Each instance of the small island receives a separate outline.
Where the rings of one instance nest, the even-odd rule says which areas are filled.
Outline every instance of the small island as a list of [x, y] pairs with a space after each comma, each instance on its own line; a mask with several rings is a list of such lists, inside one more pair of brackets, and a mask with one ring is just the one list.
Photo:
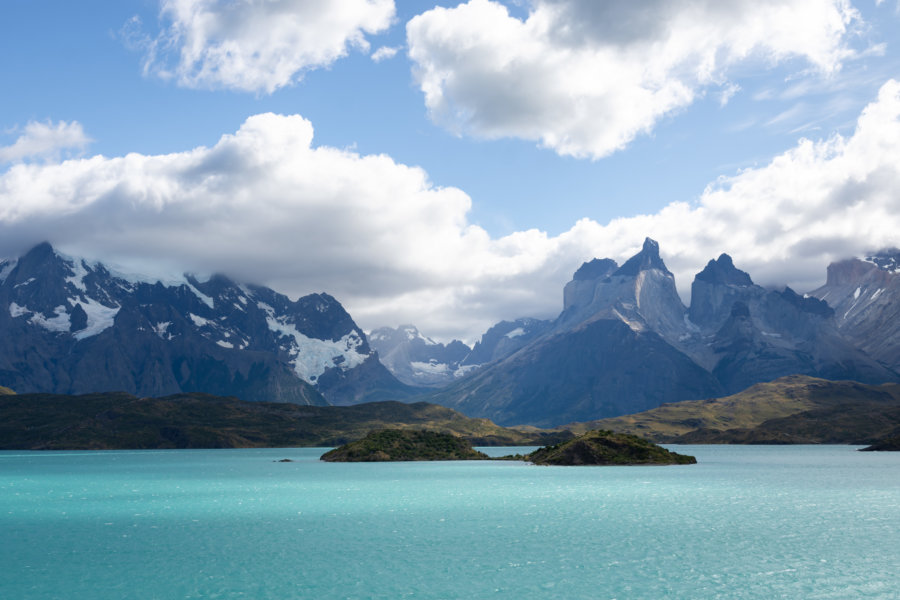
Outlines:
[[[633, 435], [596, 430], [588, 432], [565, 442], [539, 449], [527, 455], [504, 456], [493, 460], [518, 460], [531, 462], [537, 465], [575, 466], [606, 465], [671, 465], [696, 464], [696, 458], [669, 451], [653, 443]], [[370, 432], [365, 438], [344, 445], [322, 455], [321, 460], [331, 462], [435, 461], [442, 460], [486, 460], [488, 456], [475, 450], [468, 441], [450, 434], [424, 430], [396, 429], [383, 429]]]
[[592, 430], [566, 442], [538, 449], [523, 458], [537, 465], [564, 465], [568, 466], [611, 465], [625, 466], [630, 465], [673, 465], [696, 464], [696, 457], [678, 454], [637, 436], [602, 430]]
[[329, 462], [367, 462], [412, 461], [481, 460], [489, 458], [486, 454], [474, 450], [468, 441], [450, 434], [424, 430], [383, 429], [370, 432], [365, 438], [344, 445], [323, 454], [320, 459]]

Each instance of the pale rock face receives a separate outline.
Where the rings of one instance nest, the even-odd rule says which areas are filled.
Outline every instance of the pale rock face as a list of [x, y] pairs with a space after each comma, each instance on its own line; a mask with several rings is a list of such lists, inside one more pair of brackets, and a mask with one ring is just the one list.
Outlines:
[[602, 262], [595, 260], [584, 264], [564, 289], [564, 310], [557, 321], [555, 329], [571, 328], [578, 323], [597, 318], [609, 318], [621, 320], [636, 332], [648, 329], [655, 331], [667, 339], [676, 340], [683, 334], [685, 308], [677, 292], [673, 275], [666, 267], [659, 254], [659, 245], [647, 237], [641, 251], [617, 269], [615, 262], [608, 259]]
[[835, 310], [835, 321], [840, 332], [869, 355], [895, 370], [900, 370], [900, 269], [900, 251], [889, 250], [869, 257], [865, 260], [852, 259], [834, 263], [828, 267], [826, 284], [809, 294], [826, 302]]

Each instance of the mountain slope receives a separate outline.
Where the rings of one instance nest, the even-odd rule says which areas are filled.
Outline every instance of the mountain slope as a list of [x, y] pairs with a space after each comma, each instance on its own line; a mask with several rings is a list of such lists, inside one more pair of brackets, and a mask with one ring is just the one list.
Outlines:
[[865, 260], [855, 259], [838, 262], [828, 266], [826, 284], [810, 294], [826, 302], [835, 310], [836, 322], [840, 332], [862, 350], [888, 367], [900, 371], [900, 287], [900, 251], [893, 249], [874, 254]]
[[189, 275], [165, 282], [114, 273], [103, 265], [60, 255], [49, 244], [41, 244], [3, 268], [0, 284], [0, 383], [21, 392], [77, 393], [116, 390], [147, 396], [196, 391], [240, 397], [247, 400], [292, 402], [302, 404], [352, 403], [367, 399], [370, 391], [393, 391], [399, 398], [412, 393], [387, 372], [369, 347], [365, 336], [338, 302], [328, 294], [313, 294], [294, 301], [265, 287], [240, 285], [219, 274], [203, 282]]

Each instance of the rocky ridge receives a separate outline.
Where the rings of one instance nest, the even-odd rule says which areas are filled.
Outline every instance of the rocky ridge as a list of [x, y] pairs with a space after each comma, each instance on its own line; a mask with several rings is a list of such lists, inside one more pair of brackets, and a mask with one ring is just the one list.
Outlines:
[[[875, 383], [898, 381], [898, 373], [855, 345], [837, 326], [834, 309], [819, 297], [799, 295], [789, 288], [769, 290], [754, 284], [749, 274], [737, 268], [727, 253], [712, 261], [693, 279], [691, 307], [685, 307], [676, 291], [674, 278], [663, 262], [657, 242], [647, 238], [640, 252], [620, 266], [610, 259], [593, 260], [580, 267], [564, 290], [564, 307], [558, 318], [542, 333], [511, 354], [456, 383], [428, 396], [429, 400], [504, 424], [524, 423], [548, 427], [603, 416], [609, 417], [648, 410], [665, 403], [716, 397], [742, 390], [753, 384], [792, 374]], [[900, 335], [886, 341], [882, 335], [880, 343], [890, 346]]]
[[0, 383], [21, 392], [74, 393], [119, 390], [146, 397], [197, 391], [252, 400], [269, 400], [306, 404], [350, 404], [368, 400], [403, 397], [413, 392], [394, 378], [378, 360], [365, 335], [337, 300], [325, 293], [306, 296], [294, 301], [266, 287], [240, 284], [218, 274], [203, 281], [189, 274], [167, 281], [113, 272], [102, 264], [63, 255], [44, 242], [16, 260], [2, 263], [0, 274]]

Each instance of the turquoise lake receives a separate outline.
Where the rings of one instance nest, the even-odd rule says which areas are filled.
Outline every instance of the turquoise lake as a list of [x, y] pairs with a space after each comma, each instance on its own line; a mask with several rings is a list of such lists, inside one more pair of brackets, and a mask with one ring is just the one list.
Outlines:
[[744, 599], [897, 599], [900, 593], [900, 453], [862, 453], [845, 446], [669, 446], [698, 458], [698, 465], [671, 467], [538, 467], [516, 462], [334, 464], [317, 461], [323, 449], [65, 452], [0, 452], [0, 598], [10, 599], [377, 598]]

